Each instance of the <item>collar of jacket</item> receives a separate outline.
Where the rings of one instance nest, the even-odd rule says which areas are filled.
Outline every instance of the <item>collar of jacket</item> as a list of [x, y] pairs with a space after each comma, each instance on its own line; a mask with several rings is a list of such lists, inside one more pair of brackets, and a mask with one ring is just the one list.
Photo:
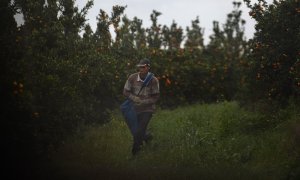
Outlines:
[[[139, 72], [138, 74], [137, 81], [144, 82], [140, 77]], [[149, 74], [149, 71], [146, 76], [146, 78]]]

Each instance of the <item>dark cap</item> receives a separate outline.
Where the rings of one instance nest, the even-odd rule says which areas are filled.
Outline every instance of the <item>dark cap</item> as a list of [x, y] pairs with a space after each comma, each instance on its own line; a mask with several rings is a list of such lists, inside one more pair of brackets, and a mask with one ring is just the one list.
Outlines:
[[140, 61], [137, 65], [138, 67], [141, 66], [149, 66], [150, 68], [150, 60], [146, 58], [145, 58], [141, 60]]

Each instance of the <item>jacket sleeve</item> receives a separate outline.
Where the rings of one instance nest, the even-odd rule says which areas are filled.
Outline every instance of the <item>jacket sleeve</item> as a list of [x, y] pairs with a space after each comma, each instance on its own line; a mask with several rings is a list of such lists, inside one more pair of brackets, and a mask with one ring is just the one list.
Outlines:
[[124, 96], [132, 100], [136, 97], [132, 92], [131, 88], [132, 90], [132, 84], [130, 80], [130, 79], [129, 77], [124, 86], [123, 93]]
[[128, 79], [125, 84], [124, 86], [123, 93], [124, 96], [129, 97], [131, 93], [131, 86], [132, 86], [129, 80], [130, 79]]

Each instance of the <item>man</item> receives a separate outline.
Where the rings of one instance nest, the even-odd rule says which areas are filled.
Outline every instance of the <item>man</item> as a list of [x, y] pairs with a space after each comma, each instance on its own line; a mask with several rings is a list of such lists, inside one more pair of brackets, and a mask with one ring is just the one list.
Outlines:
[[152, 135], [147, 133], [147, 127], [150, 120], [155, 109], [155, 104], [159, 98], [159, 82], [157, 78], [153, 76], [148, 85], [148, 86], [142, 88], [143, 82], [149, 73], [150, 67], [150, 61], [147, 59], [142, 59], [137, 66], [140, 71], [131, 75], [130, 75], [124, 86], [123, 94], [134, 102], [134, 106], [136, 111], [138, 123], [137, 132], [133, 136], [133, 141], [132, 154], [135, 155], [141, 148], [143, 141], [147, 142], [152, 139]]

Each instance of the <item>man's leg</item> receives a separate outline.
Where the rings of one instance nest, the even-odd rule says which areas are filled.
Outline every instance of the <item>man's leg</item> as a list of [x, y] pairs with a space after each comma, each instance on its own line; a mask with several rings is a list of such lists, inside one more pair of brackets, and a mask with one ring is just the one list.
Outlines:
[[147, 128], [150, 121], [152, 117], [152, 113], [150, 112], [143, 112], [145, 113], [141, 113], [140, 118], [138, 118], [138, 126], [141, 130], [140, 139], [142, 145], [142, 141], [147, 139], [150, 138], [151, 135], [148, 131], [147, 133]]
[[137, 115], [138, 123], [138, 127], [136, 135], [134, 137], [134, 143], [132, 151], [133, 154], [135, 154], [140, 150], [140, 146], [142, 145], [144, 138], [145, 140], [147, 127], [152, 116], [152, 113], [150, 112], [142, 112], [144, 113], [140, 113]]
[[143, 140], [147, 143], [151, 141], [153, 138], [152, 133], [151, 135], [151, 131], [150, 133], [147, 129]]

